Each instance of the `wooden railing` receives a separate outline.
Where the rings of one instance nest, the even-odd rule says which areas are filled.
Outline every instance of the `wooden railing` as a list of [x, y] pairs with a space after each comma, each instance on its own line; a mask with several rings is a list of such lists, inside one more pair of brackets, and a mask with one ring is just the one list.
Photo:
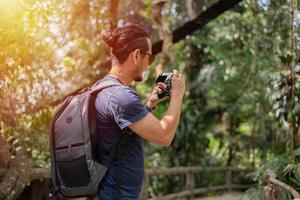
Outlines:
[[[150, 178], [153, 176], [176, 175], [185, 175], [185, 187], [183, 191], [162, 196], [153, 198], [150, 200], [173, 200], [177, 198], [183, 198], [188, 197], [192, 200], [196, 194], [197, 195], [212, 191], [225, 190], [230, 191], [234, 189], [245, 189], [250, 188], [254, 186], [253, 184], [249, 185], [244, 185], [233, 183], [232, 176], [234, 172], [250, 172], [250, 169], [231, 167], [208, 167], [196, 166], [194, 167], [179, 167], [175, 168], [155, 169], [148, 169], [145, 174], [143, 188], [141, 195], [141, 199], [144, 200], [148, 199], [148, 191]], [[224, 172], [225, 176], [224, 184], [215, 186], [211, 186], [203, 188], [195, 188], [195, 175], [200, 172], [208, 172], [207, 177], [202, 178], [209, 178], [209, 173]]]
[[[173, 200], [177, 198], [183, 198], [188, 197], [192, 200], [195, 195], [197, 195], [212, 191], [225, 190], [229, 191], [235, 189], [245, 189], [255, 186], [253, 185], [244, 185], [233, 183], [232, 180], [233, 173], [238, 172], [247, 172], [252, 171], [244, 168], [228, 167], [215, 167], [207, 166], [209, 167], [198, 166], [193, 167], [183, 167], [171, 168], [151, 169], [147, 169], [144, 178], [143, 189], [141, 193], [141, 199], [144, 200], [148, 199], [148, 189], [150, 185], [150, 178], [154, 176], [177, 175], [185, 175], [185, 187], [183, 191], [177, 193], [167, 194], [163, 196], [153, 198], [150, 200]], [[195, 175], [201, 172], [207, 172], [207, 177], [202, 178], [209, 178], [209, 174], [214, 173], [225, 173], [225, 179], [223, 185], [210, 186], [203, 188], [195, 188]], [[28, 172], [28, 181], [30, 182], [35, 180], [39, 180], [46, 179], [50, 178], [50, 170], [42, 168], [35, 168]], [[8, 172], [8, 170], [4, 169], [0, 169], [0, 177]]]

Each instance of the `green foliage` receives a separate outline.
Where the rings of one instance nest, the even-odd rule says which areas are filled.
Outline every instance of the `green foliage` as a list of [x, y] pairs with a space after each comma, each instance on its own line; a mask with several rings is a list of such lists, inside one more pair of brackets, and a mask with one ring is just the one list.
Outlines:
[[262, 189], [256, 188], [252, 188], [251, 190], [250, 188], [242, 198], [242, 200], [248, 200], [246, 199], [256, 200], [260, 200], [264, 198], [264, 194]]
[[[85, 14], [89, 13], [90, 20], [99, 18], [103, 15], [95, 11], [100, 5], [95, 2], [91, 3], [90, 10], [85, 10], [85, 1], [70, 2], [66, 1], [13, 1], [1, 1], [0, 12], [0, 58], [0, 102], [1, 106], [0, 115], [0, 127], [1, 135], [12, 144], [11, 155], [21, 148], [26, 151], [29, 157], [33, 159], [36, 165], [49, 167], [49, 147], [48, 136], [52, 113], [54, 108], [50, 105], [72, 91], [81, 87], [91, 82], [91, 78], [103, 71], [98, 66], [99, 58], [104, 59], [106, 50], [104, 45], [100, 43], [97, 31], [100, 27], [100, 20], [91, 25]], [[93, 24], [94, 32], [90, 29]], [[79, 8], [81, 14], [76, 13]]]
[[15, 127], [8, 126], [1, 122], [1, 128], [0, 132], [4, 139], [6, 139], [11, 145], [11, 153], [14, 157], [15, 151], [24, 150], [33, 161], [35, 161], [35, 165], [43, 167], [50, 167], [50, 157], [48, 136], [50, 128], [50, 124], [53, 108], [49, 107], [49, 108], [40, 111], [34, 114], [27, 115], [23, 115], [17, 119]]

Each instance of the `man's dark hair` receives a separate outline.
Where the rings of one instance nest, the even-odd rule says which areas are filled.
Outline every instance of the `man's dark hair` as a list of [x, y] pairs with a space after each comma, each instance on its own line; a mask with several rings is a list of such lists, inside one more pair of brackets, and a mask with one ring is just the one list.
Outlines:
[[150, 38], [149, 34], [144, 30], [142, 29], [140, 25], [134, 24], [128, 24], [117, 28], [112, 31], [108, 31], [102, 36], [102, 40], [107, 44], [111, 51], [111, 52], [117, 59], [120, 64], [124, 63], [128, 57], [130, 53], [136, 49], [140, 49], [143, 52], [147, 52], [149, 47], [146, 38]]

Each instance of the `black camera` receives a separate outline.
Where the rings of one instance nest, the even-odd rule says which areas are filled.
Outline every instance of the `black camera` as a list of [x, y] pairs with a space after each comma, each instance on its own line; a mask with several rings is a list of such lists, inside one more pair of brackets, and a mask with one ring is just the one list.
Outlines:
[[165, 90], [161, 92], [158, 94], [158, 98], [160, 99], [166, 96], [170, 96], [170, 92], [172, 85], [172, 81], [173, 73], [167, 72], [163, 72], [165, 73], [162, 73], [158, 76], [156, 80], [156, 84], [160, 82], [164, 83], [166, 86]]

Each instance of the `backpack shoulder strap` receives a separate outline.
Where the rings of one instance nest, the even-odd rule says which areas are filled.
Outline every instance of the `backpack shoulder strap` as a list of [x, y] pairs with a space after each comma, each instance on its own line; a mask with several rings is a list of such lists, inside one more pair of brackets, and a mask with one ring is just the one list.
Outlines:
[[[98, 145], [97, 138], [96, 134], [97, 134], [96, 114], [95, 101], [97, 97], [98, 96], [96, 95], [104, 89], [113, 86], [122, 86], [122, 84], [120, 82], [112, 80], [100, 80], [94, 84], [90, 89], [90, 98], [88, 108], [89, 118], [89, 122], [90, 132], [92, 139], [92, 147], [94, 154], [95, 157], [97, 157], [97, 152], [96, 150]], [[112, 154], [108, 157], [110, 157], [105, 165], [109, 165], [117, 149], [116, 147], [110, 154]]]
[[102, 80], [98, 81], [95, 85], [93, 85], [91, 89], [91, 93], [92, 95], [96, 95], [98, 93], [102, 90], [109, 87], [114, 86], [123, 86], [120, 82], [112, 80]]
[[[121, 171], [120, 160], [121, 153], [125, 142], [127, 141], [130, 135], [128, 133], [127, 135], [128, 129], [129, 128], [125, 128], [122, 132], [122, 133], [116, 144], [110, 152], [108, 156], [102, 163], [107, 169], [116, 155], [117, 157], [117, 163], [118, 171]], [[114, 86], [122, 86], [124, 85], [115, 80], [99, 80], [91, 89], [91, 96], [92, 94], [94, 101], [95, 99], [97, 94], [102, 90], [109, 87]], [[119, 173], [117, 178], [116, 185], [116, 199], [119, 200], [120, 198], [121, 178]], [[95, 135], [96, 131], [96, 126], [95, 117], [93, 121], [94, 126], [93, 135]], [[95, 108], [93, 110], [95, 113]], [[94, 102], [93, 105], [94, 107]]]

